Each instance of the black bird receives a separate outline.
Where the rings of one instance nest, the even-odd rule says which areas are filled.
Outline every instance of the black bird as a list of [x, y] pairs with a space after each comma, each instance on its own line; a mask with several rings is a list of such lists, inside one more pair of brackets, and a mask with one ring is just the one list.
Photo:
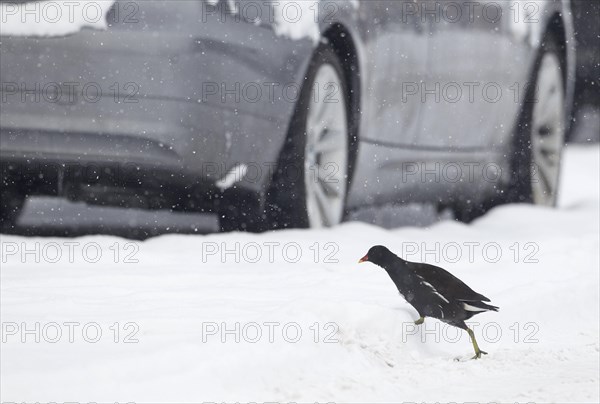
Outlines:
[[394, 254], [384, 246], [373, 246], [359, 262], [371, 262], [385, 269], [388, 274], [405, 300], [417, 310], [420, 318], [414, 323], [418, 325], [424, 322], [425, 317], [432, 317], [451, 325], [466, 330], [471, 339], [475, 352], [474, 360], [488, 353], [480, 350], [472, 330], [467, 327], [464, 321], [475, 315], [487, 311], [498, 311], [498, 307], [486, 304], [490, 299], [474, 291], [459, 279], [442, 268], [423, 263], [417, 263], [406, 261]]

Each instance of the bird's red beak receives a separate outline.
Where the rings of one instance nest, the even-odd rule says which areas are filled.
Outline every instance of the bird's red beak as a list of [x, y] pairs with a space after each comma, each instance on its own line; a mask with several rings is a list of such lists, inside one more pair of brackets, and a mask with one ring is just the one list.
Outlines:
[[362, 263], [368, 261], [368, 255], [365, 255], [365, 256], [361, 258], [358, 262], [358, 263]]

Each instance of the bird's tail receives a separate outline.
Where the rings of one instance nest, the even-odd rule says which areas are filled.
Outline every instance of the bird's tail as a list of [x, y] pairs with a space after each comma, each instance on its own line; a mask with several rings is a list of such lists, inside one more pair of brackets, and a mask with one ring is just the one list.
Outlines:
[[497, 312], [499, 309], [499, 307], [495, 306], [479, 301], [462, 301], [465, 310], [470, 311], [476, 312], [489, 311], [493, 311]]

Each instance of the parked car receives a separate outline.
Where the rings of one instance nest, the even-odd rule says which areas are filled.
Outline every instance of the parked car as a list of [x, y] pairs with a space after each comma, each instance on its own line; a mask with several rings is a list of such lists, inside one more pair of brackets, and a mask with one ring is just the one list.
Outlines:
[[[348, 211], [370, 204], [429, 202], [455, 209], [461, 218], [470, 219], [497, 204], [520, 201], [552, 206], [556, 200], [561, 155], [574, 87], [573, 27], [569, 1], [448, 3], [419, 0], [260, 2], [250, 0], [158, 1], [129, 2], [118, 0], [109, 9], [104, 30], [80, 26], [66, 29], [5, 25], [0, 40], [0, 75], [2, 86], [0, 157], [2, 164], [2, 222], [12, 227], [27, 195], [59, 195], [94, 204], [218, 213], [223, 230], [261, 230], [274, 228], [334, 226], [342, 221]], [[28, 4], [2, 1], [3, 13], [12, 15]]]

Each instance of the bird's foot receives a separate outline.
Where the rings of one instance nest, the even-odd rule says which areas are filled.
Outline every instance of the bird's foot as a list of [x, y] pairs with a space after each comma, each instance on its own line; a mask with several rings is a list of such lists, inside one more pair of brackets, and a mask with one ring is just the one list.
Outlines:
[[416, 325], [420, 325], [424, 323], [425, 319], [424, 317], [421, 317], [413, 323]]
[[488, 353], [484, 351], [478, 350], [480, 351], [477, 351], [474, 357], [471, 358], [474, 359], [480, 359], [482, 355], [483, 353], [483, 355], [487, 355]]

